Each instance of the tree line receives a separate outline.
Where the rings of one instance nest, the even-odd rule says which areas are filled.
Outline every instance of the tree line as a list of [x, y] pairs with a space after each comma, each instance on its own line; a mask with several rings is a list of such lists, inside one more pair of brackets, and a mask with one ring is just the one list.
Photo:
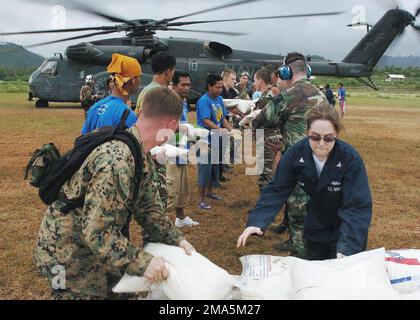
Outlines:
[[1, 67], [0, 65], [0, 80], [5, 81], [28, 81], [30, 76], [37, 68], [35, 67]]

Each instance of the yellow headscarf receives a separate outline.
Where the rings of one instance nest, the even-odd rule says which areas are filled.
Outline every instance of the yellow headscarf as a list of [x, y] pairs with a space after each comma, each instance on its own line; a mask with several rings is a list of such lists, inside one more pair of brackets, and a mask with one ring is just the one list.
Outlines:
[[132, 78], [142, 75], [142, 71], [141, 67], [139, 63], [136, 59], [126, 56], [119, 54], [113, 54], [111, 63], [108, 65], [107, 70], [111, 75], [111, 79], [115, 81], [115, 85], [121, 90], [123, 95], [128, 95], [128, 93], [123, 89], [123, 85], [127, 82]]

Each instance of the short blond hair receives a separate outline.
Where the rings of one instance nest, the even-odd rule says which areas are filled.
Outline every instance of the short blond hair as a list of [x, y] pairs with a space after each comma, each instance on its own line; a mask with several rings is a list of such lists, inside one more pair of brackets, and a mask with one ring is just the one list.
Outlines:
[[233, 75], [232, 74], [236, 76], [236, 72], [234, 70], [230, 69], [226, 69], [222, 72], [221, 77], [224, 79], [222, 80], [226, 80], [229, 76]]

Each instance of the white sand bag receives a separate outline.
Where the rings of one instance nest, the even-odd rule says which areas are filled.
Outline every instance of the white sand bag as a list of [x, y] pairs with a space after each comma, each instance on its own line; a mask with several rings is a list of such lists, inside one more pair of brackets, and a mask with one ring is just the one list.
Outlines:
[[182, 126], [186, 128], [188, 135], [189, 140], [191, 140], [195, 141], [197, 137], [200, 138], [207, 138], [211, 132], [207, 129], [199, 126], [190, 124], [189, 123], [187, 124], [183, 124]]
[[217, 266], [200, 254], [195, 252], [189, 257], [182, 248], [154, 243], [150, 243], [143, 249], [154, 256], [166, 258], [169, 275], [168, 279], [159, 284], [155, 284], [149, 288], [149, 282], [143, 277], [134, 277], [126, 274], [112, 290], [117, 293], [130, 292], [142, 292], [152, 290], [161, 290], [165, 296], [172, 300], [231, 300], [234, 287], [234, 279], [224, 270]]
[[254, 102], [249, 100], [233, 99], [224, 99], [223, 102], [226, 109], [231, 109], [235, 107], [241, 112], [245, 114], [249, 113], [254, 107], [255, 109], [255, 104]]
[[385, 261], [386, 259], [386, 268], [392, 285], [400, 294], [407, 294], [420, 291], [420, 250], [408, 249], [406, 250], [391, 250], [386, 252]]
[[249, 115], [245, 116], [239, 124], [240, 126], [247, 127], [262, 110], [253, 110]]
[[243, 268], [241, 276], [237, 280], [237, 285], [240, 290], [241, 296], [241, 300], [290, 300], [292, 286], [290, 272], [284, 257], [280, 257], [264, 255], [251, 255], [242, 257], [240, 259]]
[[[187, 158], [189, 150], [181, 148], [176, 147], [170, 144], [166, 144], [162, 146], [160, 146], [154, 147], [154, 148], [150, 150], [151, 155], [154, 156], [160, 154], [163, 150], [164, 152], [163, 156], [166, 160], [170, 160], [174, 161], [177, 157], [180, 157]], [[161, 161], [160, 157], [158, 160]]]
[[291, 270], [293, 286], [293, 299], [298, 300], [400, 300], [400, 296], [398, 292], [391, 287], [385, 266], [385, 249], [382, 248], [339, 259], [324, 261], [308, 261], [292, 257], [287, 257], [287, 263]]

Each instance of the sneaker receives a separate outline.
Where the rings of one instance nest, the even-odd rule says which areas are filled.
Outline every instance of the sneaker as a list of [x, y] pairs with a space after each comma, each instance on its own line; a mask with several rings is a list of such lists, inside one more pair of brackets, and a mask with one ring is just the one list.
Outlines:
[[221, 201], [223, 198], [215, 194], [208, 194], [205, 196], [213, 200]]
[[211, 210], [212, 208], [211, 206], [204, 202], [200, 202], [198, 205], [199, 208], [205, 210]]
[[221, 182], [225, 182], [229, 181], [229, 179], [223, 176], [219, 176], [219, 179], [217, 179]]
[[186, 227], [191, 227], [199, 225], [199, 223], [195, 221], [194, 221], [189, 217], [188, 216], [183, 219], [176, 218], [175, 225], [175, 226], [179, 228]]

